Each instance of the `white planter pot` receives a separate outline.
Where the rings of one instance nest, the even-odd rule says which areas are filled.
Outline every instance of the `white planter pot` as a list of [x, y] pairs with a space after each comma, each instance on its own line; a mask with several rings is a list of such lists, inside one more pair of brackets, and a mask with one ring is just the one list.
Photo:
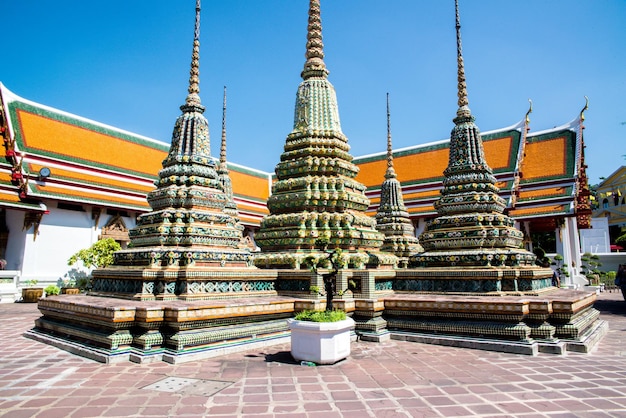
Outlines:
[[291, 332], [291, 353], [294, 359], [298, 361], [309, 361], [318, 364], [333, 364], [340, 360], [344, 359], [350, 355], [350, 330], [355, 327], [355, 323], [350, 317], [345, 320], [334, 322], [322, 322], [300, 321], [292, 319], [289, 320], [289, 325]]

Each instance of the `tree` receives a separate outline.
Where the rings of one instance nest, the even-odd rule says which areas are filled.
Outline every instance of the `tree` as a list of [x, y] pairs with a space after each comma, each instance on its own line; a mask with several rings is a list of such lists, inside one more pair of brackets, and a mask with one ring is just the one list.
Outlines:
[[120, 244], [111, 238], [107, 238], [98, 241], [88, 248], [80, 250], [69, 258], [68, 263], [71, 266], [80, 260], [86, 268], [98, 268], [105, 267], [113, 263], [114, 259], [113, 254], [117, 251], [122, 250]]
[[324, 238], [321, 238], [316, 241], [316, 245], [326, 254], [326, 257], [319, 259], [314, 256], [305, 257], [304, 264], [309, 265], [311, 270], [316, 274], [318, 274], [318, 266], [323, 265], [330, 265], [330, 272], [322, 274], [322, 277], [324, 285], [324, 293], [320, 292], [316, 287], [312, 286], [310, 290], [315, 290], [318, 294], [326, 296], [326, 311], [333, 311], [333, 298], [335, 294], [343, 294], [343, 291], [339, 292], [336, 291], [336, 282], [338, 270], [345, 266], [345, 264], [341, 257], [342, 251], [338, 248], [331, 250], [327, 250], [328, 244], [328, 240]]

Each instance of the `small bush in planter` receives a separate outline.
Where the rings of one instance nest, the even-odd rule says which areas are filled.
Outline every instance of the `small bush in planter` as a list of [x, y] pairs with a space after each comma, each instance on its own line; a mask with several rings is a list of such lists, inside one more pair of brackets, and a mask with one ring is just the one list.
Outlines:
[[59, 295], [60, 293], [60, 289], [58, 286], [54, 285], [48, 285], [44, 290], [47, 296], [55, 295]]
[[302, 311], [295, 315], [295, 319], [300, 321], [323, 322], [336, 322], [344, 320], [348, 317], [345, 312], [340, 310], [326, 311], [314, 311], [306, 310]]

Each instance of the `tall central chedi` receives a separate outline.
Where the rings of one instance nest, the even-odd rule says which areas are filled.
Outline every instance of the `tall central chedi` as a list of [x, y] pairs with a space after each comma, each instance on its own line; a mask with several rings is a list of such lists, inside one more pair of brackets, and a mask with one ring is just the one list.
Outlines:
[[[435, 206], [439, 216], [429, 223], [418, 239], [426, 252], [411, 257], [412, 264], [421, 267], [504, 267], [514, 267], [513, 276], [520, 277], [518, 266], [534, 267], [535, 255], [521, 248], [524, 234], [514, 226], [514, 220], [505, 214], [506, 202], [500, 197], [496, 179], [486, 161], [481, 136], [469, 107], [462, 50], [458, 1], [456, 5], [457, 63], [458, 71], [458, 109], [453, 120], [455, 125], [451, 133], [449, 163], [444, 172], [443, 190]], [[485, 289], [458, 289], [478, 291], [509, 290], [534, 290], [550, 286], [550, 269], [540, 272], [535, 272], [514, 286], [503, 285], [504, 289], [489, 287], [500, 282], [487, 280]]]
[[366, 265], [396, 264], [397, 260], [394, 255], [379, 253], [383, 240], [383, 235], [375, 230], [376, 221], [365, 213], [370, 201], [365, 195], [365, 186], [354, 180], [359, 169], [352, 161], [346, 136], [342, 133], [335, 90], [328, 80], [328, 71], [324, 62], [324, 58], [319, 0], [310, 0], [309, 10], [306, 61], [301, 75], [303, 79], [297, 91], [293, 132], [288, 135], [281, 159], [275, 170], [277, 179], [272, 188], [272, 194], [267, 203], [270, 214], [264, 218], [255, 239], [263, 252], [254, 260], [257, 267], [289, 267], [298, 268], [306, 256], [319, 254], [325, 247], [342, 249], [344, 260], [350, 267], [362, 267]]

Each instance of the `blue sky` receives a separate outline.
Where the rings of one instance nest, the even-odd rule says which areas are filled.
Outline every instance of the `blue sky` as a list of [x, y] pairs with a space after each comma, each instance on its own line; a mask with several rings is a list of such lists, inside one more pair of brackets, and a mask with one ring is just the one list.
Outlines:
[[[167, 142], [186, 95], [194, 26], [195, 0], [94, 0], [26, 1], [0, 0], [3, 33], [0, 81], [15, 94], [34, 101], [133, 132]], [[461, 22], [470, 107], [482, 132], [510, 126], [522, 119], [532, 98], [531, 133], [567, 123], [578, 116], [588, 95], [590, 102], [585, 125], [586, 155], [592, 184], [626, 164], [626, 53], [626, 0], [460, 0]], [[327, 66], [338, 97], [343, 132], [348, 136], [352, 155], [358, 156], [385, 151], [386, 131], [385, 93], [390, 92], [392, 133], [395, 149], [448, 138], [456, 108], [456, 55], [453, 0], [322, 0], [322, 22]], [[228, 86], [228, 160], [272, 173], [281, 154], [287, 134], [292, 130], [295, 95], [304, 61], [308, 0], [204, 0], [202, 6], [201, 41], [201, 96], [211, 128], [212, 154], [218, 157], [223, 85]]]

